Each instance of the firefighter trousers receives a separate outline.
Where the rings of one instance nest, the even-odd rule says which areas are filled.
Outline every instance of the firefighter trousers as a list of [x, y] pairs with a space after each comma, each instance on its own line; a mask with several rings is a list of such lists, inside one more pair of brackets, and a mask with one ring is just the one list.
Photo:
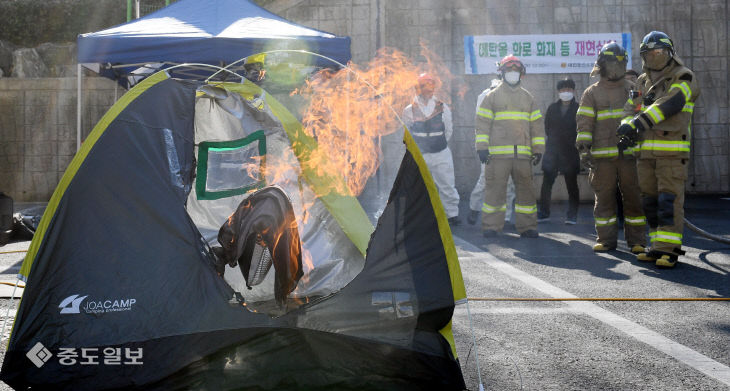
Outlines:
[[[484, 198], [484, 194], [486, 186], [485, 181], [485, 164], [482, 163], [478, 180], [470, 195], [469, 203], [471, 211], [480, 211], [481, 209]], [[506, 197], [506, 203], [507, 207], [505, 213], [505, 222], [510, 222], [513, 214], [513, 208], [515, 197], [515, 188], [511, 176], [508, 181]]]
[[499, 232], [503, 230], [506, 207], [506, 192], [508, 180], [511, 176], [515, 186], [515, 228], [519, 233], [537, 229], [536, 204], [536, 197], [533, 185], [533, 178], [532, 167], [529, 159], [507, 158], [509, 159], [495, 158], [485, 167], [485, 184], [486, 188], [482, 210], [482, 230], [493, 230]]
[[620, 189], [623, 202], [624, 218], [624, 236], [629, 247], [636, 245], [646, 246], [646, 220], [642, 211], [637, 172], [636, 159], [625, 159], [620, 157], [615, 160], [605, 160], [595, 159], [589, 175], [590, 183], [595, 195], [594, 212], [595, 227], [597, 234], [597, 242], [608, 247], [616, 247], [617, 243], [618, 231], [616, 211], [617, 207], [616, 196], [616, 188]]
[[663, 252], [679, 254], [675, 249], [681, 250], [684, 214], [684, 199], [685, 185], [688, 174], [688, 159], [662, 158], [664, 159], [639, 159], [637, 166], [643, 207], [649, 227], [649, 233], [652, 249]]

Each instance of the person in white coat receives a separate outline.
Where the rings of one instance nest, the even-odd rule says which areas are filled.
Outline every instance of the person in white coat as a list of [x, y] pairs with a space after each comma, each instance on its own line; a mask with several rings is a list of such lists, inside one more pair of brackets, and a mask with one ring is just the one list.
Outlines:
[[418, 93], [414, 98], [413, 102], [404, 109], [403, 120], [417, 144], [431, 173], [438, 190], [442, 203], [450, 224], [454, 226], [459, 225], [459, 195], [455, 187], [455, 180], [453, 158], [448, 143], [453, 133], [452, 114], [448, 106], [434, 96], [436, 84], [436, 79], [431, 75], [424, 73], [418, 77]]

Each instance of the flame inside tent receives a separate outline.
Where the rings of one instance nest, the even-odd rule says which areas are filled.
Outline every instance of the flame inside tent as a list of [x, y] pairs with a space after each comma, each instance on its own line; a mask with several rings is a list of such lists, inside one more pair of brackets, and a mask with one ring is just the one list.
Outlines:
[[[28, 281], [15, 320], [0, 378], [14, 388], [92, 389], [141, 388], [150, 389], [465, 389], [451, 331], [454, 304], [466, 298], [452, 237], [434, 184], [413, 139], [405, 131], [406, 150], [388, 199], [374, 228], [357, 198], [345, 192], [331, 191], [341, 179], [299, 166], [318, 142], [304, 133], [300, 122], [272, 96], [253, 83], [205, 82], [173, 79], [162, 71], [142, 81], [122, 97], [99, 122], [72, 161], [50, 201], [20, 272]], [[240, 231], [224, 235], [222, 227], [243, 226], [260, 217], [278, 230], [273, 236], [252, 222], [246, 229], [257, 234], [228, 247], [236, 262], [220, 262], [222, 247]], [[278, 211], [279, 219], [265, 220], [272, 210]], [[244, 215], [256, 206], [259, 213]]]

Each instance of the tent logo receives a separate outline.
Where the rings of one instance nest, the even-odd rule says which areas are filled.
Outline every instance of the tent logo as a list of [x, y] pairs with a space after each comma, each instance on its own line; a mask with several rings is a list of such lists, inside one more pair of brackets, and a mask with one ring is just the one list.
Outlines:
[[79, 307], [80, 307], [81, 302], [89, 295], [80, 297], [76, 293], [66, 298], [60, 303], [59, 308], [61, 309], [60, 314], [69, 314], [80, 313]]
[[37, 342], [26, 354], [28, 358], [37, 368], [41, 368], [53, 355], [41, 342]]

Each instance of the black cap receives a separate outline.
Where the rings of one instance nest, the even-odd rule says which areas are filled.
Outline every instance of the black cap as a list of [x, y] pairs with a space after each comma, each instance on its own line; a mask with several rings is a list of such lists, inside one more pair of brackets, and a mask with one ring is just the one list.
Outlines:
[[575, 82], [571, 79], [566, 79], [558, 81], [557, 86], [557, 90], [562, 90], [560, 89], [568, 88], [575, 89]]

